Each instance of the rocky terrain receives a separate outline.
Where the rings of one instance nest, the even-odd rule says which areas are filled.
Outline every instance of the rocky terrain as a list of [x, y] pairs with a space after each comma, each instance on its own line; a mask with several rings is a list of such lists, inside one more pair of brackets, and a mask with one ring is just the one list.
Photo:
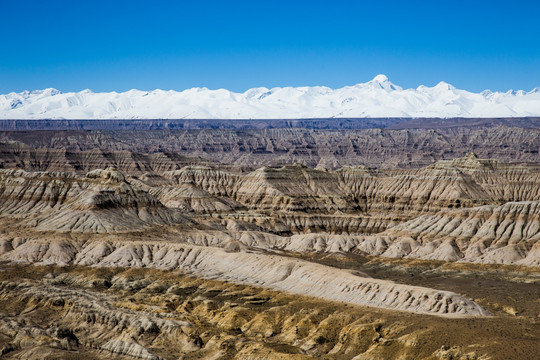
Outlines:
[[19, 359], [71, 358], [168, 359], [290, 358], [365, 359], [411, 358], [422, 359], [535, 359], [540, 338], [540, 170], [536, 164], [540, 144], [535, 130], [497, 126], [489, 128], [327, 130], [287, 129], [248, 130], [58, 131], [2, 132], [0, 136], [0, 357]]
[[152, 170], [157, 164], [171, 166], [171, 170], [180, 168], [195, 157], [219, 163], [220, 167], [233, 165], [254, 170], [263, 166], [280, 166], [298, 163], [314, 168], [338, 169], [344, 166], [364, 165], [373, 168], [416, 168], [428, 166], [438, 160], [458, 158], [473, 150], [480, 158], [496, 159], [509, 163], [540, 163], [540, 132], [537, 121], [526, 119], [516, 119], [509, 122], [493, 122], [488, 126], [473, 120], [462, 122], [460, 127], [442, 126], [434, 120], [400, 122], [395, 127], [376, 127], [344, 130], [339, 127], [346, 120], [335, 123], [327, 130], [297, 127], [286, 128], [236, 129], [140, 130], [74, 130], [48, 131], [40, 130], [0, 132], [0, 167], [8, 168], [15, 167], [28, 169], [53, 171], [59, 169], [57, 164], [65, 164], [65, 171], [85, 171], [112, 166], [129, 173]]

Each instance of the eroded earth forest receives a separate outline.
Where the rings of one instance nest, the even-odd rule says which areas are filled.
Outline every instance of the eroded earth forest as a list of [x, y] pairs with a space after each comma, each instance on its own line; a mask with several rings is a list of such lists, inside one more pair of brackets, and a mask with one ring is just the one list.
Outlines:
[[340, 120], [317, 122], [148, 121], [145, 129], [122, 122], [43, 122], [38, 125], [21, 121], [4, 122], [0, 137], [0, 357], [7, 359], [528, 359], [540, 359], [540, 130], [537, 119], [463, 119], [451, 123], [437, 120]]

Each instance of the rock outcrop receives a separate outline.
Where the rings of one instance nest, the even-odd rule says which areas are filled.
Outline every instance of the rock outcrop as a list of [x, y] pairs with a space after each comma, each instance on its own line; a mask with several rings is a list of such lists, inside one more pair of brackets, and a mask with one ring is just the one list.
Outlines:
[[153, 225], [180, 224], [190, 222], [187, 218], [178, 212], [167, 208], [158, 200], [147, 192], [129, 184], [122, 173], [113, 168], [102, 170], [95, 170], [83, 176], [65, 173], [31, 173], [19, 170], [0, 170], [0, 211], [3, 217], [12, 217], [20, 219], [21, 223], [38, 230], [49, 231], [90, 232], [98, 233], [109, 232], [132, 231]]

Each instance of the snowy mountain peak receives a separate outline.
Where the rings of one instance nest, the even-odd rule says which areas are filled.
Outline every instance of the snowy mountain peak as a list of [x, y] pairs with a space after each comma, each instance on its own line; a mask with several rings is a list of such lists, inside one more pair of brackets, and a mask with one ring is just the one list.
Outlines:
[[56, 89], [52, 88], [48, 88], [40, 91], [41, 95], [52, 96], [58, 95], [63, 93], [62, 92]]
[[443, 81], [439, 82], [434, 88], [440, 90], [455, 90], [456, 88], [452, 85]]
[[387, 91], [402, 90], [402, 88], [390, 82], [387, 76], [382, 74], [378, 74], [380, 75], [375, 76], [372, 80], [365, 84], [360, 84], [358, 85], [364, 86], [366, 85], [374, 89], [382, 89]]
[[380, 74], [376, 76], [370, 81], [374, 82], [378, 82], [381, 83], [389, 81], [388, 77], [387, 76], [383, 74]]
[[378, 75], [368, 82], [336, 89], [320, 86], [255, 88], [239, 93], [223, 89], [212, 90], [204, 87], [193, 88], [182, 91], [165, 90], [113, 92], [97, 93], [87, 90], [76, 92], [63, 93], [55, 89], [49, 89], [0, 95], [0, 119], [52, 119], [56, 118], [75, 119], [175, 119], [182, 118], [203, 119], [216, 118], [239, 119], [264, 119], [354, 117], [374, 118], [393, 117], [437, 117], [441, 118], [462, 117], [515, 117], [540, 116], [540, 87], [529, 92], [519, 91], [474, 93], [457, 89], [444, 81], [432, 87], [420, 86], [416, 89], [404, 89], [392, 83], [385, 75]]

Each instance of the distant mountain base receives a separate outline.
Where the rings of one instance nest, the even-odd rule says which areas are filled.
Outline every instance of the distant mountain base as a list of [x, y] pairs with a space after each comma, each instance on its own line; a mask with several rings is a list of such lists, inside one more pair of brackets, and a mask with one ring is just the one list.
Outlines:
[[237, 130], [252, 129], [295, 128], [320, 129], [355, 129], [384, 128], [404, 122], [410, 119], [400, 118], [382, 118], [378, 119], [354, 118], [346, 118], [340, 119], [329, 118], [325, 119], [205, 119], [130, 119], [90, 120], [73, 120], [69, 119], [61, 120], [54, 119], [32, 120], [0, 120], [0, 130], [6, 131], [21, 130], [178, 130], [217, 129], [233, 129]]
[[334, 118], [290, 119], [158, 119], [121, 119], [99, 120], [47, 119], [35, 120], [31, 119], [27, 120], [14, 119], [10, 120], [0, 120], [0, 131], [37, 130], [169, 130], [224, 129], [244, 130], [251, 129], [300, 128], [319, 130], [347, 130], [380, 128], [403, 129], [426, 128], [475, 127], [507, 126], [525, 128], [540, 128], [540, 117], [524, 117], [522, 118], [418, 118], [414, 119], [408, 118]]

